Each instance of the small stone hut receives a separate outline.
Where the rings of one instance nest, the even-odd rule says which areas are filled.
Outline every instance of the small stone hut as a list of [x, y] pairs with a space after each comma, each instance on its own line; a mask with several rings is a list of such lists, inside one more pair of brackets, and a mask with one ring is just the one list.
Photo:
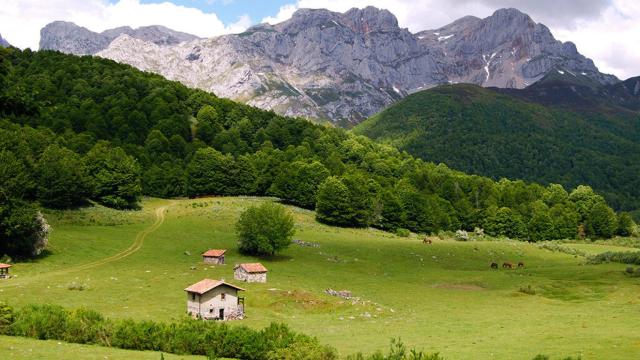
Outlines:
[[267, 270], [262, 264], [258, 263], [246, 263], [234, 266], [234, 279], [249, 282], [257, 282], [266, 283], [267, 279]]
[[204, 279], [184, 289], [187, 293], [187, 313], [194, 318], [198, 318], [206, 320], [227, 320], [242, 319], [244, 316], [244, 298], [238, 296], [238, 292], [245, 290], [237, 286], [227, 283], [223, 280]]
[[224, 254], [226, 253], [226, 250], [211, 249], [203, 253], [202, 252], [203, 261], [204, 263], [218, 265], [223, 265], [225, 262], [225, 258]]
[[10, 277], [9, 272], [9, 270], [12, 266], [13, 265], [2, 263], [0, 263], [0, 279], [6, 279]]

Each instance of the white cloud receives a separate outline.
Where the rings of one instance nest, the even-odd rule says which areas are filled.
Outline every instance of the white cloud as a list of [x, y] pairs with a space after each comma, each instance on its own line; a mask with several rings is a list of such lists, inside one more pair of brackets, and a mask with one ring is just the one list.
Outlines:
[[614, 74], [622, 79], [640, 75], [640, 47], [636, 46], [640, 40], [640, 2], [636, 0], [583, 0], [568, 2], [560, 2], [553, 6], [554, 1], [488, 0], [466, 0], [452, 1], [430, 0], [300, 0], [283, 6], [275, 17], [264, 18], [263, 22], [275, 23], [287, 20], [298, 8], [326, 8], [333, 11], [343, 12], [354, 7], [360, 8], [371, 6], [390, 10], [397, 18], [401, 27], [406, 27], [413, 32], [438, 28], [466, 15], [472, 15], [483, 18], [492, 14], [498, 7], [509, 6], [518, 8], [532, 16], [535, 21], [548, 25], [558, 40], [574, 42], [582, 54], [592, 59], [601, 71]]
[[271, 17], [272, 16], [262, 19], [261, 23], [277, 24], [291, 18], [294, 12], [301, 7], [296, 4], [287, 4], [279, 8], [278, 12], [275, 16]]
[[189, 33], [203, 37], [209, 37], [222, 34], [243, 31], [252, 23], [247, 14], [239, 18], [237, 22], [225, 26], [215, 13], [206, 13], [198, 9], [181, 6], [168, 2], [149, 4], [143, 4], [138, 0], [120, 0], [112, 5], [105, 0], [3, 0], [0, 9], [0, 33], [12, 45], [23, 48], [29, 47], [33, 49], [38, 49], [40, 29], [50, 22], [56, 20], [70, 21], [94, 31], [100, 31], [120, 26], [128, 26], [135, 27], [151, 25], [163, 25], [172, 29]]

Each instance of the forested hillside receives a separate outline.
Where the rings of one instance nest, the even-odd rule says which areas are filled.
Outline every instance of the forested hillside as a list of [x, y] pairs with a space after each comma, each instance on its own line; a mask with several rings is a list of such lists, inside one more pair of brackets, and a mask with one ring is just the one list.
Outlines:
[[587, 183], [601, 193], [615, 208], [628, 211], [640, 208], [640, 180], [637, 175], [640, 171], [640, 115], [608, 99], [623, 99], [613, 92], [620, 92], [621, 84], [607, 88], [588, 88], [589, 84], [567, 83], [558, 79], [559, 73], [525, 90], [507, 90], [485, 89], [471, 85], [447, 85], [413, 94], [358, 126], [355, 132], [393, 145], [427, 161], [443, 162], [455, 169], [495, 178], [518, 178], [545, 184], [558, 183], [568, 188]]
[[[28, 207], [32, 218], [37, 215], [32, 203], [53, 208], [75, 207], [93, 201], [117, 208], [135, 208], [142, 194], [163, 197], [217, 195], [271, 195], [300, 206], [317, 210], [318, 219], [330, 224], [360, 227], [372, 226], [392, 230], [403, 228], [430, 233], [445, 230], [484, 228], [489, 234], [533, 240], [579, 236], [606, 237], [625, 232], [626, 217], [616, 215], [600, 196], [585, 186], [569, 192], [559, 185], [544, 186], [517, 181], [503, 180], [496, 182], [485, 177], [469, 175], [417, 159], [390, 146], [377, 144], [365, 137], [351, 135], [343, 130], [318, 126], [302, 119], [288, 118], [223, 99], [108, 60], [43, 51], [39, 52], [0, 49], [0, 139], [1, 233], [4, 239], [0, 253], [24, 255], [31, 251], [7, 247], [18, 239], [12, 209]], [[472, 147], [466, 152], [476, 157]]]

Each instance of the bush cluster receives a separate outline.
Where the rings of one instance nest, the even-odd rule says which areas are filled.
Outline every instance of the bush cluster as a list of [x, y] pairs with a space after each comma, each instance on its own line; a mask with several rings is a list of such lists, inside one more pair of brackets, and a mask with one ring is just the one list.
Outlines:
[[0, 334], [27, 337], [38, 339], [52, 339], [75, 343], [100, 345], [133, 350], [149, 350], [180, 354], [205, 355], [212, 357], [225, 357], [252, 360], [304, 359], [332, 360], [336, 358], [336, 352], [331, 348], [320, 344], [315, 338], [292, 331], [284, 324], [272, 324], [261, 330], [256, 330], [243, 326], [229, 326], [223, 323], [188, 319], [175, 323], [164, 323], [151, 321], [113, 320], [104, 317], [95, 311], [86, 309], [68, 310], [56, 305], [28, 305], [18, 310], [5, 305], [0, 304]]
[[626, 264], [640, 265], [640, 251], [630, 252], [631, 251], [616, 252], [612, 252], [610, 251], [588, 257], [588, 264], [598, 264], [610, 262], [614, 262]]

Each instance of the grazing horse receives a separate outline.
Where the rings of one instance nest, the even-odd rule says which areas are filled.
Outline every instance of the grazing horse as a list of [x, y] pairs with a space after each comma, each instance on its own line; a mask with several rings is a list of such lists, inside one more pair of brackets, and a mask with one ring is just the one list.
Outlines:
[[498, 264], [496, 262], [492, 262], [490, 265], [491, 268], [494, 269], [498, 269]]
[[503, 268], [513, 269], [513, 267], [514, 267], [512, 263], [508, 262], [504, 262], [502, 265]]
[[524, 268], [525, 266], [523, 262], [522, 261], [518, 263], [517, 266], [519, 268]]
[[432, 240], [427, 237], [426, 236], [423, 240], [423, 244], [432, 244]]

